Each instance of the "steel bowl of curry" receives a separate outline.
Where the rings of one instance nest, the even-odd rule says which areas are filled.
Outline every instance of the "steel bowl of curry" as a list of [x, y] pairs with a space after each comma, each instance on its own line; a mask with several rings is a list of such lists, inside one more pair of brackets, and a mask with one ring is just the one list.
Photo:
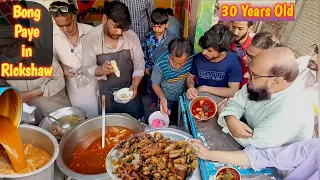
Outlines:
[[29, 180], [44, 180], [42, 179], [50, 180], [54, 180], [54, 163], [58, 155], [59, 150], [59, 146], [57, 140], [48, 132], [38, 127], [30, 125], [20, 125], [18, 129], [12, 124], [10, 120], [0, 115], [0, 161], [0, 177], [6, 179]]
[[108, 152], [120, 141], [128, 138], [133, 134], [139, 133], [144, 131], [144, 126], [137, 120], [127, 115], [117, 114], [108, 114], [105, 119], [106, 131], [105, 148], [101, 148], [101, 135], [102, 117], [98, 117], [81, 122], [75, 126], [64, 136], [60, 142], [60, 151], [57, 160], [57, 165], [62, 172], [68, 176], [74, 179], [89, 180], [93, 179], [97, 180], [101, 180], [110, 178], [109, 174], [108, 174], [105, 162]]
[[199, 96], [195, 98], [190, 102], [189, 108], [192, 115], [198, 122], [206, 122], [208, 121], [216, 115], [217, 111], [217, 105], [215, 101], [209, 97], [207, 96]]

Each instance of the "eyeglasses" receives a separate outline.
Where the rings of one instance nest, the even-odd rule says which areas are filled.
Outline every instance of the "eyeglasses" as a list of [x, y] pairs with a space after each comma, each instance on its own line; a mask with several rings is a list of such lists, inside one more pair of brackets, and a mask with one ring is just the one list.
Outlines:
[[54, 13], [58, 11], [59, 10], [63, 13], [68, 13], [69, 12], [69, 8], [66, 6], [60, 6], [52, 5], [54, 6], [50, 6], [49, 9], [50, 12], [54, 12]]
[[254, 79], [261, 78], [267, 78], [278, 77], [276, 76], [264, 76], [258, 75], [250, 70], [250, 68], [248, 68], [249, 78], [251, 81], [254, 77]]

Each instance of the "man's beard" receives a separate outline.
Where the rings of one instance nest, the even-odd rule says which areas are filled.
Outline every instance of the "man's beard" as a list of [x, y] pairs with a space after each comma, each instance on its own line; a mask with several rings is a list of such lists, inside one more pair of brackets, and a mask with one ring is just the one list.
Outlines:
[[104, 35], [106, 35], [110, 37], [112, 39], [116, 40], [120, 38], [120, 35], [114, 35], [109, 32], [107, 28], [107, 25], [104, 25]]
[[248, 95], [249, 100], [254, 101], [262, 101], [271, 99], [271, 93], [269, 92], [267, 87], [266, 86], [255, 89], [248, 85], [247, 87]]
[[[246, 38], [247, 34], [246, 32], [245, 34], [240, 37], [239, 40], [236, 39], [235, 42], [237, 44], [242, 40], [245, 38]], [[236, 38], [239, 37], [240, 36], [236, 36]]]

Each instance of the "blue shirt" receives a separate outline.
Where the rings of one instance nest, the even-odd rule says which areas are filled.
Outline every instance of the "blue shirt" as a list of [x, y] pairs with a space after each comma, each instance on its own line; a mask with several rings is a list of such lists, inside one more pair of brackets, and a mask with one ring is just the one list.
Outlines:
[[[156, 59], [164, 52], [169, 48], [167, 47], [170, 41], [176, 37], [174, 34], [167, 32], [165, 32], [160, 41], [158, 39], [156, 35], [152, 30], [145, 38], [145, 39], [142, 45], [143, 53], [144, 51], [145, 66], [147, 69], [152, 70], [154, 66]], [[157, 48], [157, 52], [156, 50]]]
[[204, 85], [210, 86], [213, 87], [229, 87], [227, 83], [234, 82], [242, 82], [242, 70], [240, 58], [234, 53], [232, 52], [228, 52], [225, 58], [219, 62], [212, 62], [205, 57], [202, 53], [198, 53], [194, 58], [194, 59], [190, 72], [191, 74], [196, 76], [195, 86], [198, 87]]

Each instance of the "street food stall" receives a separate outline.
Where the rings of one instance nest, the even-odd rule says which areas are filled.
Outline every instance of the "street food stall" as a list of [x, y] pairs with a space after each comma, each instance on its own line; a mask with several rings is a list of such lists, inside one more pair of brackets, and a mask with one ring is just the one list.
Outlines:
[[0, 95], [2, 108], [0, 119], [1, 128], [0, 139], [2, 146], [0, 150], [0, 176], [6, 179], [33, 180], [40, 180], [47, 179], [51, 180], [68, 179], [80, 180], [81, 179], [94, 179], [99, 180], [106, 179], [125, 179], [135, 177], [139, 179], [151, 179], [163, 178], [174, 179], [188, 179], [192, 180], [201, 179], [200, 171], [198, 165], [198, 159], [195, 148], [188, 144], [187, 140], [193, 136], [180, 130], [169, 128], [151, 129], [137, 120], [126, 114], [104, 114], [100, 117], [85, 120], [85, 115], [81, 109], [71, 107], [67, 107], [48, 114], [40, 124], [40, 127], [32, 125], [21, 124], [22, 111], [22, 102], [20, 93], [17, 89], [10, 87], [2, 87]]
[[[196, 152], [196, 148], [191, 146], [187, 141], [190, 137], [200, 138], [207, 148], [218, 150], [237, 150], [241, 148], [231, 136], [223, 133], [217, 123], [216, 116], [203, 122], [196, 121], [191, 114], [190, 104], [203, 103], [209, 95], [217, 104], [223, 99], [206, 94], [191, 102], [184, 96], [180, 98], [180, 114], [178, 122], [184, 131], [168, 127], [156, 129], [142, 123], [126, 114], [110, 114], [90, 119], [85, 119], [85, 114], [81, 109], [70, 107], [63, 108], [51, 113], [40, 123], [40, 127], [24, 124], [20, 125], [22, 113], [22, 103], [18, 89], [3, 86], [0, 97], [6, 108], [0, 112], [2, 130], [14, 135], [11, 139], [0, 135], [0, 140], [5, 150], [0, 151], [0, 163], [5, 164], [6, 169], [0, 168], [0, 173], [5, 178], [15, 178], [23, 180], [37, 179], [64, 180], [96, 179], [100, 180], [133, 178], [137, 177], [145, 179], [147, 177], [158, 178], [198, 180], [202, 179], [207, 180], [215, 179], [217, 172], [225, 167], [232, 168], [243, 179], [274, 179], [275, 174], [272, 168], [256, 172], [249, 168], [238, 167], [218, 162], [211, 162], [198, 159]], [[8, 147], [19, 151], [19, 147], [30, 153], [23, 156], [23, 151], [15, 158], [9, 154]], [[25, 158], [28, 164], [20, 166], [18, 162]], [[105, 144], [102, 140], [101, 133], [105, 131]], [[105, 125], [105, 130], [101, 131], [103, 124]], [[9, 116], [12, 120], [4, 119]], [[8, 153], [10, 157], [4, 158]]]

